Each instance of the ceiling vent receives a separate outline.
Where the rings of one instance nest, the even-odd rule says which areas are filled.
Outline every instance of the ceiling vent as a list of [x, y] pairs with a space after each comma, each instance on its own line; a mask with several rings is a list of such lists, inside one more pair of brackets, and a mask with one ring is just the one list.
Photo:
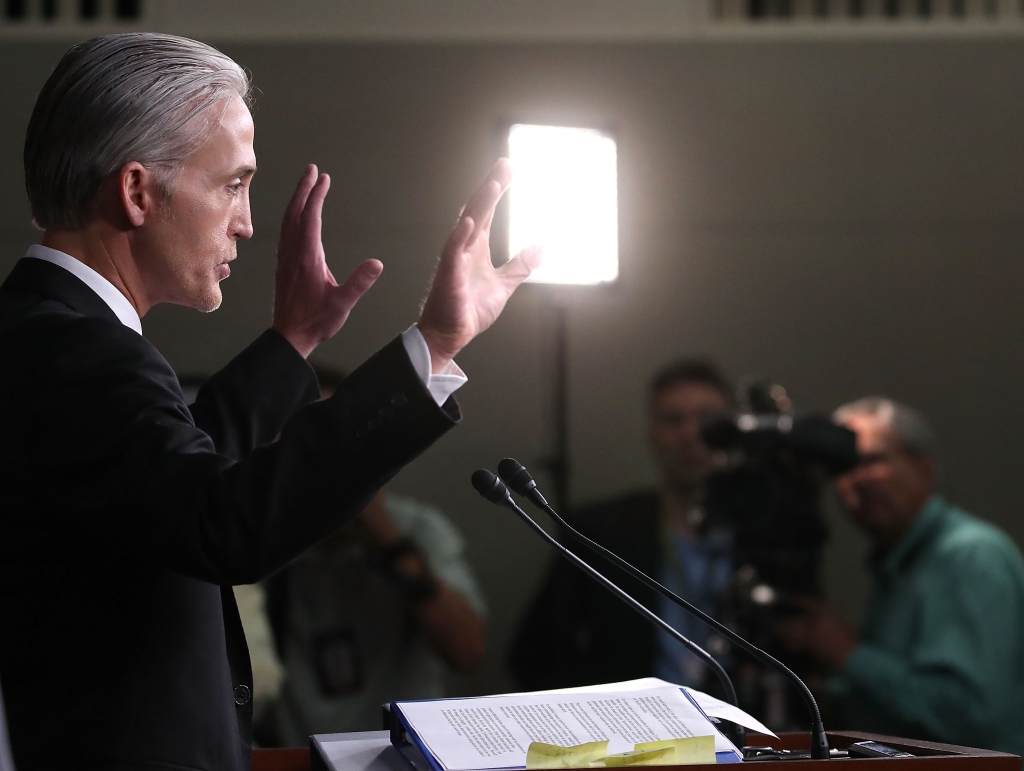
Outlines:
[[308, 0], [288, 4], [275, 0], [0, 0], [0, 39], [80, 39], [110, 32], [138, 29], [170, 32], [209, 41], [434, 41], [632, 41], [741, 40], [754, 39], [801, 40], [860, 38], [890, 39], [1024, 37], [1024, 0]]
[[1024, 4], [1019, 0], [710, 0], [710, 15], [716, 22], [729, 24], [788, 25], [797, 24], [834, 25], [896, 25], [902, 28], [933, 25], [978, 24], [1011, 24], [1015, 26], [1024, 22]]
[[12, 31], [20, 29], [39, 31], [50, 28], [57, 30], [66, 30], [70, 27], [100, 26], [105, 28], [115, 26], [136, 25], [144, 21], [144, 0], [0, 0], [0, 28]]

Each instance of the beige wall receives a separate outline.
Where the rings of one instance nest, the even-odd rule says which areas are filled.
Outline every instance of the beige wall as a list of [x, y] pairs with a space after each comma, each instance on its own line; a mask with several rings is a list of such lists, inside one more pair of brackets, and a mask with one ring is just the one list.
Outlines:
[[[230, 44], [224, 49], [251, 69], [260, 92], [256, 112], [259, 169], [253, 193], [256, 234], [225, 287], [225, 306], [213, 316], [162, 307], [143, 320], [147, 334], [181, 374], [212, 371], [269, 323], [277, 220], [304, 162], [315, 161], [334, 176], [323, 235], [330, 261], [339, 273], [368, 256], [384, 260], [385, 274], [336, 339], [318, 357], [353, 366], [413, 321], [436, 254], [463, 200], [502, 148], [502, 126], [511, 120], [593, 122], [614, 128], [620, 140], [622, 280], [620, 286], [571, 298], [572, 432], [577, 500], [590, 499], [653, 480], [643, 438], [642, 389], [653, 367], [683, 352], [713, 353], [731, 373], [764, 375], [785, 384], [800, 408], [826, 408], [870, 392], [888, 393], [925, 411], [945, 442], [943, 487], [952, 498], [1024, 539], [1020, 438], [1024, 433], [1024, 409], [1018, 394], [1024, 373], [1024, 264], [1019, 256], [1024, 239], [1024, 44], [1016, 42], [906, 42], [461, 45]], [[492, 607], [490, 659], [482, 672], [461, 687], [479, 692], [507, 687], [500, 662], [508, 635], [548, 556], [517, 522], [480, 500], [467, 483], [471, 472], [508, 454], [535, 465], [550, 446], [552, 310], [544, 290], [528, 286], [511, 304], [499, 324], [459, 359], [472, 380], [460, 395], [466, 418], [462, 425], [401, 475], [395, 486], [441, 505], [460, 525]], [[35, 93], [60, 54], [59, 43], [0, 43], [0, 272], [5, 273], [33, 238], [21, 185], [20, 144]], [[830, 589], [845, 610], [855, 615], [866, 585], [858, 563], [861, 543], [841, 520], [829, 563]]]

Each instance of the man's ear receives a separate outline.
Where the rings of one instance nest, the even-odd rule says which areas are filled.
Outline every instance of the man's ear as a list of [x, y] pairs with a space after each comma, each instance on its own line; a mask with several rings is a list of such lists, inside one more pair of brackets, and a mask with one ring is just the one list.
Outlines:
[[153, 216], [160, 205], [160, 191], [153, 174], [140, 163], [133, 161], [124, 165], [117, 174], [117, 191], [120, 207], [129, 223], [136, 228], [143, 225], [147, 217]]

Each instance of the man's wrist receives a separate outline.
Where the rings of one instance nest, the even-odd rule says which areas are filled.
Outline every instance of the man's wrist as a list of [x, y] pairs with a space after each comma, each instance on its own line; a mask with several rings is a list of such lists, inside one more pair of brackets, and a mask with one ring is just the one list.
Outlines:
[[438, 370], [433, 362], [434, 357], [418, 324], [414, 324], [402, 334], [402, 341], [414, 370], [438, 406], [442, 406], [457, 389], [464, 385], [467, 379], [465, 375], [452, 358], [447, 365]]
[[450, 352], [440, 344], [438, 336], [429, 329], [424, 329], [420, 326], [420, 331], [426, 343], [430, 356], [431, 374], [442, 374], [450, 367], [451, 363], [454, 359], [454, 353]]
[[305, 336], [299, 334], [283, 325], [279, 325], [275, 323], [271, 327], [288, 341], [304, 359], [308, 359], [309, 356], [316, 347], [317, 343], [311, 341]]

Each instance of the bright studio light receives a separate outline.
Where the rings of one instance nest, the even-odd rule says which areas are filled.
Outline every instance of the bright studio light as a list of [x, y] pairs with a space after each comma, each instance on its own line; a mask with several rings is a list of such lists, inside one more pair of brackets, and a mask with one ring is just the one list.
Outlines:
[[517, 124], [510, 129], [510, 159], [514, 173], [510, 194], [510, 255], [529, 245], [538, 244], [544, 248], [544, 261], [528, 281], [542, 283], [591, 285], [614, 281], [618, 275], [617, 179], [616, 143], [609, 135], [593, 129]]

